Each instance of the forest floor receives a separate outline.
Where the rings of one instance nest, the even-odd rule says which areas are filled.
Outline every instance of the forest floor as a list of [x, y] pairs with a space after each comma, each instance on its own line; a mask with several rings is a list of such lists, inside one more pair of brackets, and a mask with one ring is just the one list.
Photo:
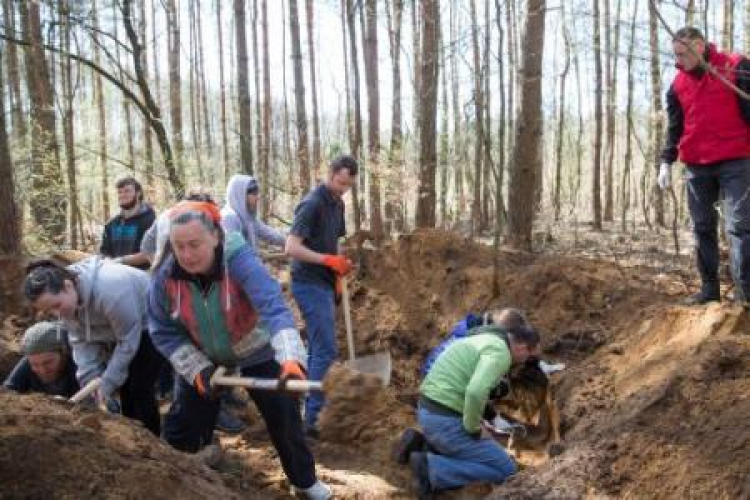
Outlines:
[[[359, 253], [357, 276], [350, 290], [358, 355], [389, 350], [395, 360], [389, 388], [359, 384], [340, 371], [332, 401], [362, 401], [362, 405], [332, 405], [331, 414], [321, 416], [323, 439], [312, 444], [320, 477], [332, 485], [338, 498], [409, 498], [409, 469], [390, 462], [388, 452], [404, 427], [415, 424], [413, 405], [424, 355], [445, 336], [451, 325], [468, 311], [505, 306], [523, 307], [542, 334], [544, 358], [568, 366], [552, 376], [555, 396], [561, 412], [564, 452], [554, 457], [521, 454], [522, 472], [502, 487], [478, 486], [443, 496], [447, 498], [750, 498], [750, 322], [743, 308], [726, 303], [688, 308], [678, 304], [696, 289], [689, 256], [674, 258], [671, 235], [590, 233], [582, 229], [579, 234], [540, 235], [542, 251], [530, 254], [501, 249], [497, 293], [493, 293], [493, 249], [446, 232], [424, 231], [402, 236], [376, 252], [366, 248]], [[39, 396], [18, 396], [0, 391], [0, 498], [135, 498], [146, 492], [153, 498], [207, 498], [218, 494], [228, 498], [286, 498], [288, 486], [257, 412], [251, 406], [243, 416], [250, 425], [240, 436], [220, 436], [225, 455], [214, 471], [190, 457], [174, 451], [125, 419], [55, 402]], [[11, 355], [23, 322], [11, 317], [0, 334], [0, 362]], [[344, 347], [343, 321], [339, 321], [339, 345]], [[684, 255], [690, 237], [681, 233]]]

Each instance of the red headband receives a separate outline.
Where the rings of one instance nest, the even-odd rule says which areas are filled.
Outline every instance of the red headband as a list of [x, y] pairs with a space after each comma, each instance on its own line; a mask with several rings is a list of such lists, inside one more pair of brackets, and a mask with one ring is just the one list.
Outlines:
[[170, 211], [170, 220], [173, 220], [180, 215], [189, 212], [199, 212], [204, 214], [218, 226], [220, 223], [221, 218], [220, 211], [217, 205], [209, 202], [191, 201], [181, 201], [174, 206]]

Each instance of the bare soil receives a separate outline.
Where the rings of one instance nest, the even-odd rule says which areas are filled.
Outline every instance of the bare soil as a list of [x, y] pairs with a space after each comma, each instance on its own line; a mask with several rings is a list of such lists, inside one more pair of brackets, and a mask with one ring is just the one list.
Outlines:
[[[414, 424], [414, 404], [423, 357], [465, 312], [505, 306], [525, 308], [543, 336], [545, 358], [568, 365], [564, 371], [553, 376], [554, 393], [561, 409], [564, 451], [553, 458], [525, 451], [518, 458], [524, 470], [503, 486], [477, 485], [444, 498], [750, 498], [750, 342], [748, 312], [728, 303], [689, 308], [676, 305], [694, 286], [688, 258], [665, 255], [669, 234], [661, 241], [614, 235], [597, 249], [582, 232], [573, 249], [567, 242], [549, 242], [543, 253], [531, 254], [500, 250], [497, 284], [493, 279], [493, 250], [446, 232], [420, 231], [394, 240], [379, 251], [364, 249], [357, 255], [358, 273], [350, 291], [358, 355], [390, 350], [395, 362], [391, 386], [384, 389], [377, 381], [337, 366], [326, 381], [329, 403], [321, 418], [322, 440], [312, 443], [320, 477], [332, 485], [338, 498], [409, 498], [409, 470], [389, 461], [389, 449], [404, 427]], [[157, 496], [199, 498], [240, 495], [244, 498], [287, 498], [289, 490], [260, 417], [251, 405], [242, 415], [250, 426], [241, 436], [220, 436], [225, 454], [215, 472], [162, 444], [137, 425], [118, 418], [73, 408], [41, 398], [0, 393], [0, 498], [83, 498]], [[19, 333], [6, 323], [0, 339], [0, 349], [13, 350], [12, 340]], [[339, 347], [346, 354], [343, 323], [339, 320]]]

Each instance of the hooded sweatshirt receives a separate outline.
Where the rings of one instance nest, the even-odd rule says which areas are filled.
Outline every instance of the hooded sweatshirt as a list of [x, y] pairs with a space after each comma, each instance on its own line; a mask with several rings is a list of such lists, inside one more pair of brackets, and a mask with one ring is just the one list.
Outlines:
[[235, 231], [241, 233], [251, 247], [256, 248], [258, 238], [272, 245], [283, 248], [286, 237], [284, 233], [267, 225], [257, 218], [256, 212], [248, 209], [246, 201], [247, 189], [254, 177], [242, 174], [236, 174], [231, 177], [227, 186], [225, 207], [221, 210], [221, 224], [226, 232]]
[[[140, 203], [132, 215], [123, 211], [108, 222], [105, 226], [100, 253], [107, 257], [120, 257], [135, 254], [139, 252], [144, 235], [154, 222], [156, 216], [154, 211], [148, 204]], [[147, 269], [149, 264], [143, 264], [140, 268]]]
[[73, 358], [77, 366], [77, 377], [82, 386], [95, 377], [102, 376], [101, 390], [107, 397], [124, 384], [129, 374], [129, 366], [139, 347], [142, 333], [146, 326], [146, 305], [148, 285], [148, 273], [135, 268], [105, 260], [97, 255], [67, 267], [77, 275], [77, 288], [79, 305], [74, 319], [63, 321], [68, 329]]

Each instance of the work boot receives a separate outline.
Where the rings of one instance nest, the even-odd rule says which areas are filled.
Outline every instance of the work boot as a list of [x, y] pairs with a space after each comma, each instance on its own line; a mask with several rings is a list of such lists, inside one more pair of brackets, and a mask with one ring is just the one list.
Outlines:
[[434, 499], [434, 492], [429, 481], [427, 457], [427, 453], [423, 452], [412, 452], [409, 458], [409, 461], [412, 472], [412, 488], [419, 500], [430, 500]]
[[690, 306], [697, 305], [702, 305], [714, 301], [720, 301], [720, 293], [718, 283], [717, 284], [703, 285], [700, 292], [688, 298], [685, 302], [685, 304]]
[[225, 404], [221, 404], [215, 427], [218, 430], [231, 434], [236, 434], [241, 432], [245, 429], [246, 425], [227, 408]]
[[392, 449], [392, 459], [399, 464], [408, 464], [411, 453], [418, 451], [424, 451], [426, 443], [424, 435], [416, 429], [408, 428], [403, 433]]
[[333, 497], [332, 489], [325, 483], [318, 479], [311, 487], [303, 488], [292, 487], [292, 491], [295, 496], [302, 496], [311, 500], [327, 500]]

